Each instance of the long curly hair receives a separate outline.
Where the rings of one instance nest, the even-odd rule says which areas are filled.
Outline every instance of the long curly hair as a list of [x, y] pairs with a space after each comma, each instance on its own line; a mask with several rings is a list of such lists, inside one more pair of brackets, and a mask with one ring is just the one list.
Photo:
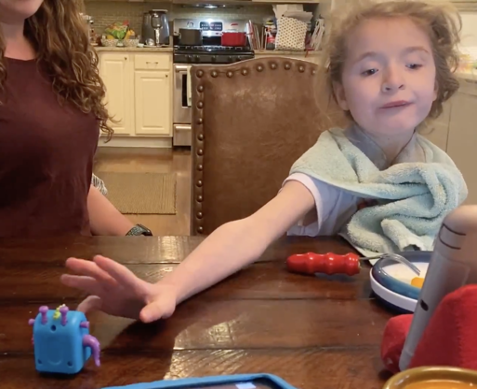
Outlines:
[[[90, 43], [88, 37], [87, 26], [80, 14], [84, 8], [83, 0], [45, 0], [38, 11], [25, 21], [25, 35], [33, 46], [37, 54], [37, 59], [51, 80], [60, 102], [72, 104], [85, 113], [93, 113], [98, 120], [101, 131], [107, 134], [109, 140], [114, 132], [108, 124], [109, 115], [104, 103], [105, 87], [98, 70], [98, 55]], [[5, 43], [0, 31], [0, 89], [7, 78], [7, 73], [4, 60]]]
[[[329, 19], [331, 26], [331, 32], [326, 43], [323, 67], [323, 79], [327, 96], [332, 96], [332, 101], [327, 102], [336, 108], [337, 102], [333, 90], [333, 83], [340, 83], [344, 65], [346, 58], [347, 38], [362, 21], [377, 18], [409, 18], [426, 31], [431, 41], [436, 70], [437, 98], [433, 103], [426, 121], [436, 119], [443, 111], [443, 103], [459, 90], [459, 82], [455, 73], [458, 68], [460, 58], [458, 50], [462, 22], [459, 12], [449, 3], [437, 4], [431, 1], [405, 0], [353, 0], [345, 10], [341, 9]], [[350, 113], [346, 111], [346, 116], [352, 120]]]

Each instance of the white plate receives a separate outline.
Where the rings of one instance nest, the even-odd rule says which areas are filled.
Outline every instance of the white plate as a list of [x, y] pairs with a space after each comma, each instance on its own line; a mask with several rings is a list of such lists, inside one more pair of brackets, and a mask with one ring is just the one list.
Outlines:
[[419, 277], [424, 278], [427, 272], [428, 267], [429, 263], [425, 262], [413, 262], [414, 265], [419, 269], [421, 273], [418, 277], [416, 273], [415, 273], [407, 266], [403, 264], [399, 263], [390, 264], [384, 267], [383, 268], [388, 275], [396, 279], [409, 285], [410, 285], [413, 278]]
[[370, 270], [370, 277], [371, 287], [374, 293], [380, 298], [393, 306], [405, 311], [410, 312], [414, 312], [417, 302], [417, 300], [398, 294], [386, 288], [376, 281], [373, 276]]
[[[394, 264], [390, 264], [382, 268], [388, 275], [385, 280], [378, 281], [373, 274], [373, 269], [371, 269], [370, 274], [371, 287], [377, 296], [386, 302], [406, 312], [414, 312], [417, 302], [417, 298], [414, 299], [410, 291], [414, 289], [414, 294], [421, 289], [411, 286], [411, 282], [417, 275], [405, 265], [400, 263], [396, 263]], [[426, 262], [414, 262], [414, 264], [421, 272], [420, 277], [425, 278], [429, 264]], [[381, 278], [383, 276], [378, 274]]]

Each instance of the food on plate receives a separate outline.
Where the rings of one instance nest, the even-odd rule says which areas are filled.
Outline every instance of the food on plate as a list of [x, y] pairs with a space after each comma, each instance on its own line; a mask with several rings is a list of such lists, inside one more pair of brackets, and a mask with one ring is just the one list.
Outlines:
[[424, 278], [420, 277], [414, 277], [411, 281], [411, 285], [418, 288], [422, 288], [424, 282]]

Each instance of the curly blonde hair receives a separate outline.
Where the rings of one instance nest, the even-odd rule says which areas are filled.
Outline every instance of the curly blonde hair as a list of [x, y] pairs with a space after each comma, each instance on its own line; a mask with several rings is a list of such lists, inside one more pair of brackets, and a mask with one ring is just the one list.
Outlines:
[[[455, 74], [458, 67], [460, 58], [458, 48], [462, 23], [460, 15], [456, 9], [449, 4], [435, 4], [412, 0], [383, 1], [361, 0], [355, 0], [345, 7], [348, 11], [340, 9], [338, 15], [333, 15], [327, 20], [327, 25], [331, 23], [331, 31], [327, 38], [323, 67], [323, 80], [328, 95], [334, 99], [329, 104], [337, 105], [337, 100], [333, 90], [333, 83], [340, 83], [347, 52], [347, 38], [362, 21], [377, 18], [409, 18], [428, 33], [431, 42], [436, 70], [437, 97], [432, 105], [427, 119], [436, 119], [443, 111], [443, 103], [451, 97], [459, 88], [459, 82]], [[347, 119], [353, 120], [350, 113], [346, 112]]]
[[[109, 140], [114, 132], [108, 124], [109, 115], [104, 103], [105, 87], [99, 75], [98, 66], [98, 57], [88, 38], [87, 27], [80, 14], [84, 7], [82, 0], [44, 0], [39, 10], [25, 22], [25, 35], [34, 47], [39, 61], [50, 78], [60, 101], [73, 104], [84, 113], [93, 113], [99, 122], [100, 129], [107, 134]], [[0, 31], [0, 88], [4, 85], [7, 75], [4, 59], [5, 43]]]

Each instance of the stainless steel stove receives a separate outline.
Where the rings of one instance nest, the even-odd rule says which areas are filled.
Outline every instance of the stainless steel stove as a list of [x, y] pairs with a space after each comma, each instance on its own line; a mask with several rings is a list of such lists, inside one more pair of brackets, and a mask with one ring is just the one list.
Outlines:
[[[222, 33], [227, 32], [238, 32], [248, 34], [247, 21], [235, 20], [185, 19], [175, 19], [174, 24], [174, 37], [173, 59], [175, 74], [173, 100], [173, 121], [174, 125], [173, 144], [177, 146], [191, 146], [191, 95], [189, 78], [191, 67], [198, 64], [211, 64], [224, 65], [254, 58], [254, 53], [247, 40], [243, 46], [222, 46]], [[180, 40], [180, 29], [200, 30], [200, 44], [182, 44]]]
[[254, 58], [254, 52], [248, 47], [237, 46], [239, 47], [206, 45], [200, 46], [182, 46], [178, 45], [174, 47], [174, 55], [173, 59], [174, 63], [207, 64], [227, 64]]

